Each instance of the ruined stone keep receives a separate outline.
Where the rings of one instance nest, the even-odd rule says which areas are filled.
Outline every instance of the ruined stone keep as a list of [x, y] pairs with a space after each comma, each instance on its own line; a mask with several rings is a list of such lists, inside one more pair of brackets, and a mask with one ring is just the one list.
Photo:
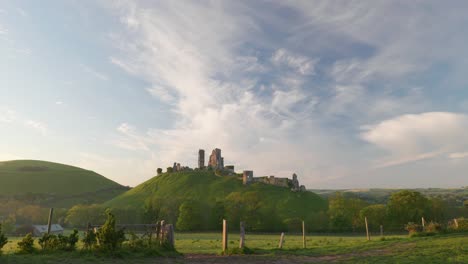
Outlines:
[[203, 169], [205, 166], [205, 151], [202, 149], [200, 149], [198, 153], [198, 167], [199, 169]]
[[213, 150], [212, 153], [209, 158], [208, 165], [214, 169], [223, 169], [224, 167], [224, 159], [221, 155], [221, 149], [216, 148], [216, 149]]

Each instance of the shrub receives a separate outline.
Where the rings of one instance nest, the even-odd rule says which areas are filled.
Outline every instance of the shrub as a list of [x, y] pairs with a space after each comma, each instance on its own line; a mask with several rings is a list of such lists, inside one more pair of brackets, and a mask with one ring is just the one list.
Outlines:
[[422, 230], [421, 226], [415, 223], [411, 222], [409, 222], [409, 223], [405, 225], [405, 231], [406, 229], [409, 233], [409, 235], [412, 235], [422, 231]]
[[44, 233], [42, 237], [38, 240], [39, 245], [40, 245], [42, 250], [56, 250], [59, 246], [59, 240], [56, 236], [52, 234]]
[[115, 226], [116, 224], [115, 216], [108, 210], [106, 211], [107, 219], [103, 226], [99, 229], [96, 235], [99, 246], [102, 250], [111, 252], [115, 251], [120, 248], [122, 244], [125, 240], [125, 235], [123, 229], [117, 230]]
[[2, 249], [8, 242], [8, 241], [7, 237], [4, 234], [2, 229], [2, 225], [0, 223], [0, 254]]
[[84, 246], [83, 246], [85, 250], [90, 250], [95, 248], [97, 244], [97, 240], [96, 233], [92, 230], [91, 229], [86, 232], [85, 231], [84, 237], [82, 240]]
[[31, 233], [28, 233], [21, 241], [17, 243], [19, 250], [20, 253], [30, 253], [34, 252], [34, 240]]
[[442, 225], [436, 222], [431, 222], [425, 226], [425, 232], [434, 233], [438, 233], [443, 231], [443, 229]]

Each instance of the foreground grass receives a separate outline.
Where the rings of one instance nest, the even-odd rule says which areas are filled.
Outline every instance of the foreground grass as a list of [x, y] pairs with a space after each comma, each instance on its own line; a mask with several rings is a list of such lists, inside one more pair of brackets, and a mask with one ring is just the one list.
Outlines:
[[[246, 234], [246, 246], [253, 249], [254, 255], [219, 257], [221, 242], [220, 234], [214, 233], [196, 233], [192, 234], [176, 234], [176, 247], [179, 252], [183, 253], [186, 257], [178, 257], [174, 255], [152, 256], [141, 253], [123, 252], [113, 257], [108, 257], [80, 251], [68, 253], [43, 254], [39, 252], [32, 255], [15, 255], [17, 238], [15, 239], [4, 248], [4, 254], [0, 258], [0, 263], [110, 263], [116, 264], [123, 263], [222, 263], [263, 263], [267, 262], [280, 263], [285, 259], [289, 263], [325, 263], [329, 262], [344, 263], [468, 263], [468, 234], [453, 234], [430, 237], [410, 238], [406, 236], [391, 236], [382, 241], [377, 237], [367, 242], [364, 237], [346, 236], [307, 236], [307, 249], [302, 249], [302, 237], [297, 235], [287, 235], [283, 250], [277, 249], [279, 235], [272, 235]], [[238, 248], [238, 235], [231, 234], [229, 238], [229, 248]], [[191, 259], [194, 255], [198, 259]]]

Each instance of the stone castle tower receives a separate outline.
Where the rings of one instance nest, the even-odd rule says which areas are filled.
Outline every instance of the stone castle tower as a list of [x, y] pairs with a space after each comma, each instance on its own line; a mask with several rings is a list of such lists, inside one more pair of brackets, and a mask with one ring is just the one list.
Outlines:
[[221, 149], [216, 148], [216, 149], [213, 150], [212, 153], [209, 158], [208, 165], [214, 169], [223, 169], [224, 167], [224, 159], [221, 155]]
[[198, 153], [198, 167], [199, 169], [203, 169], [205, 166], [205, 151], [202, 149], [200, 149]]

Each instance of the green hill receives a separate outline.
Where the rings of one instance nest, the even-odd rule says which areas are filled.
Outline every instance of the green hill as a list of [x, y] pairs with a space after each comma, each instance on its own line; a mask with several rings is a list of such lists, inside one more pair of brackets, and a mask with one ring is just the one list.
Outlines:
[[180, 222], [178, 218], [187, 215], [179, 208], [188, 208], [190, 221], [199, 222], [198, 218], [202, 218], [206, 229], [216, 228], [219, 223], [219, 219], [225, 217], [235, 222], [247, 219], [252, 229], [261, 230], [270, 230], [281, 227], [290, 222], [299, 221], [299, 219], [311, 219], [328, 209], [326, 200], [311, 192], [293, 192], [289, 189], [260, 183], [244, 186], [238, 176], [218, 176], [212, 171], [189, 171], [188, 172], [166, 173], [155, 177], [141, 184], [104, 204], [107, 207], [115, 209], [127, 209], [142, 210], [147, 214], [151, 214], [149, 221], [156, 218], [163, 218], [173, 223]]
[[55, 205], [67, 207], [79, 203], [103, 202], [116, 196], [129, 189], [92, 171], [82, 169], [77, 167], [44, 161], [28, 160], [17, 160], [11, 161], [0, 162], [0, 196], [9, 198], [13, 197], [17, 199], [43, 205]]

